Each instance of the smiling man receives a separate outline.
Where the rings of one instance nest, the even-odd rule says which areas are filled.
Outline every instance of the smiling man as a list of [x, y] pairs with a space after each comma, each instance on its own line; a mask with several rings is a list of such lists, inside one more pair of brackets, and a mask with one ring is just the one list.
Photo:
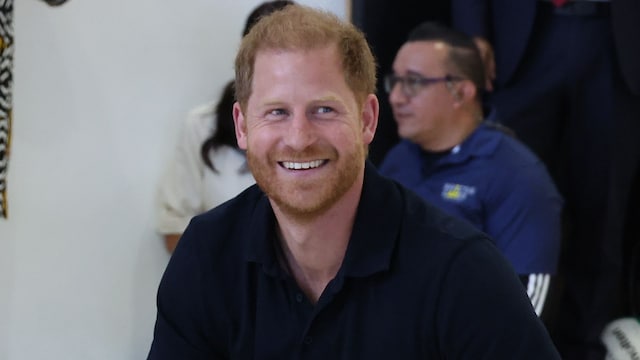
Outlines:
[[405, 188], [378, 175], [365, 158], [377, 126], [378, 102], [375, 93], [375, 61], [361, 31], [327, 13], [295, 5], [262, 19], [244, 39], [236, 59], [236, 102], [233, 113], [239, 146], [247, 151], [248, 163], [257, 183], [234, 199], [192, 220], [168, 265], [158, 291], [158, 312], [150, 359], [558, 359], [557, 354], [545, 330], [529, 304], [513, 270], [483, 234], [433, 208]]

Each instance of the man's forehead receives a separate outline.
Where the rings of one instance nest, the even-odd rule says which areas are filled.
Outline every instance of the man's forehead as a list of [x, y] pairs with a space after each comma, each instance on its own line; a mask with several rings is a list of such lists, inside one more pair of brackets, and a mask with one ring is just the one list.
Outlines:
[[425, 67], [431, 70], [437, 70], [445, 65], [449, 48], [447, 44], [441, 41], [437, 41], [431, 40], [427, 41], [423, 40], [418, 40], [405, 43], [396, 56], [394, 63], [394, 69], [398, 66], [401, 68], [407, 67], [416, 68], [415, 71], [421, 72], [427, 70]]
[[[288, 73], [292, 66], [309, 64], [304, 66], [301, 71], [316, 69], [321, 68], [325, 71], [336, 71], [344, 75], [344, 69], [341, 58], [338, 53], [338, 47], [334, 44], [328, 44], [323, 46], [315, 46], [291, 49], [287, 48], [265, 48], [258, 51], [255, 56], [252, 68], [252, 85], [255, 85], [256, 78], [260, 78], [266, 75], [276, 75], [280, 73]], [[282, 61], [291, 66], [281, 66]]]
[[451, 48], [448, 44], [443, 41], [439, 40], [416, 40], [405, 43], [405, 46], [402, 46], [406, 49], [409, 49], [421, 51], [434, 51], [438, 53], [442, 53], [444, 54]]

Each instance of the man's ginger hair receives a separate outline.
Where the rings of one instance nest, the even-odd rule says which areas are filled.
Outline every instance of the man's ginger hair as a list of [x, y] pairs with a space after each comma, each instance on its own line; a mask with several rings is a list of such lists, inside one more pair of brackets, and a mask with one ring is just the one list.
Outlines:
[[246, 112], [246, 107], [251, 94], [255, 60], [258, 53], [265, 50], [301, 51], [316, 49], [327, 46], [336, 45], [341, 61], [346, 83], [353, 92], [360, 107], [369, 94], [375, 93], [376, 81], [376, 65], [374, 57], [363, 33], [350, 23], [341, 20], [336, 16], [328, 12], [296, 4], [273, 13], [261, 19], [243, 39], [235, 61], [235, 76], [236, 98], [242, 109]]

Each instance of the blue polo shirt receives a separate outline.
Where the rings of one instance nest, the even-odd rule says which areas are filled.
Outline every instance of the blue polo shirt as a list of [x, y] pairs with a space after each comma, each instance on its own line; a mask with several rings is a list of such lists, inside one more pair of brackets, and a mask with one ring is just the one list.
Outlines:
[[389, 151], [380, 167], [380, 172], [404, 185], [426, 200], [453, 216], [467, 221], [490, 236], [501, 251], [510, 261], [519, 274], [542, 273], [555, 273], [560, 249], [562, 199], [544, 165], [527, 147], [511, 136], [487, 123], [483, 123], [462, 143], [443, 155], [435, 157], [423, 151], [419, 145], [403, 140]]
[[335, 278], [329, 283], [316, 304], [309, 302], [296, 282], [278, 262], [274, 215], [267, 197], [254, 185], [234, 199], [192, 220], [180, 241], [164, 273], [158, 293], [157, 318], [149, 359], [510, 359], [559, 359], [544, 327], [535, 314], [516, 274], [486, 236], [465, 223], [446, 215], [397, 184], [378, 175], [371, 165], [367, 164], [363, 191], [344, 260]]

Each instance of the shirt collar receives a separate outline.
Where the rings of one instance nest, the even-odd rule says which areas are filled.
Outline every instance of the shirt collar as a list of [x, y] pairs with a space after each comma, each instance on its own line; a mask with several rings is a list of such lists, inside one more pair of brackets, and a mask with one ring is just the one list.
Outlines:
[[394, 248], [398, 239], [403, 211], [403, 202], [398, 188], [390, 181], [380, 175], [371, 163], [367, 162], [365, 169], [364, 185], [353, 228], [352, 234], [343, 265], [345, 276], [362, 277], [389, 269]]
[[[388, 269], [399, 232], [402, 215], [402, 203], [399, 191], [393, 183], [379, 175], [373, 165], [368, 161], [366, 162], [363, 189], [352, 232], [343, 263], [337, 276], [352, 277], [363, 277]], [[275, 216], [267, 196], [263, 194], [258, 200], [251, 215], [249, 223], [246, 257], [247, 261], [259, 263], [267, 274], [274, 276], [283, 276], [284, 274], [278, 262], [274, 246], [275, 242]]]
[[[495, 152], [501, 141], [502, 136], [494, 136], [497, 129], [483, 121], [461, 144], [455, 146], [447, 155], [442, 157], [432, 165], [437, 166], [462, 163], [473, 157], [485, 157], [490, 156]], [[422, 154], [423, 150], [418, 145], [414, 145], [414, 149]]]

